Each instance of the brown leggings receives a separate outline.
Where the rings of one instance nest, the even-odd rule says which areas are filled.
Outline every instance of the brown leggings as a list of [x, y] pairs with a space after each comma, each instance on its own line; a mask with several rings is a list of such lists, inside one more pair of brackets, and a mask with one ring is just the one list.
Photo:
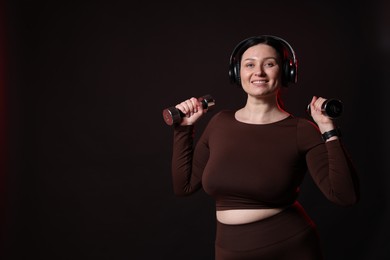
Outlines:
[[320, 243], [315, 226], [303, 210], [297, 203], [278, 214], [263, 220], [253, 223], [238, 225], [228, 225], [217, 222], [217, 229], [215, 249], [216, 256], [215, 260], [290, 260], [294, 259], [305, 260], [323, 260]]

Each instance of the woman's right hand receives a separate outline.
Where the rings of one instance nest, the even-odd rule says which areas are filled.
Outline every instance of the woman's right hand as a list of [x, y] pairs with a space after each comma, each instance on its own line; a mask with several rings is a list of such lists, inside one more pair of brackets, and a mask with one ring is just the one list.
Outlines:
[[181, 111], [181, 112], [186, 115], [182, 118], [180, 125], [193, 125], [207, 110], [202, 108], [203, 107], [200, 101], [196, 98], [192, 97], [192, 98], [186, 100], [176, 105], [175, 107]]

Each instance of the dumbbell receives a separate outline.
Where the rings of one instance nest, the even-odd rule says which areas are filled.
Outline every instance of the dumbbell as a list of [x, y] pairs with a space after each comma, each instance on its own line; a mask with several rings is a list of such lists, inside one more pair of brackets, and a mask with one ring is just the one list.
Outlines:
[[[328, 99], [322, 104], [321, 109], [322, 113], [329, 117], [330, 118], [335, 119], [341, 116], [341, 115], [343, 111], [343, 105], [341, 101], [337, 99], [331, 98], [333, 99]], [[311, 115], [310, 106], [310, 104], [308, 104], [307, 108], [307, 112], [310, 116]]]
[[[180, 110], [173, 106], [167, 108], [162, 111], [163, 118], [166, 123], [166, 124], [171, 125], [175, 124], [180, 123], [185, 114], [180, 111]], [[197, 99], [201, 102], [203, 109], [208, 109], [212, 108], [215, 104], [215, 100], [214, 99], [211, 95], [207, 94]]]

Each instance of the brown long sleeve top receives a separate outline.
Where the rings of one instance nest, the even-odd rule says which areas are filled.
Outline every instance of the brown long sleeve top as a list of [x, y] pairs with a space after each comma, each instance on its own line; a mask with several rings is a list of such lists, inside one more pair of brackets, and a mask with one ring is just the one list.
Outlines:
[[340, 139], [335, 140], [324, 143], [318, 128], [314, 123], [306, 119], [291, 116], [278, 122], [267, 124], [249, 124], [237, 121], [233, 111], [224, 110], [214, 115], [195, 145], [194, 140], [194, 126], [175, 126], [172, 162], [172, 172], [174, 192], [178, 195], [189, 195], [202, 187], [206, 192], [216, 200], [217, 210], [236, 209], [251, 209], [281, 207], [291, 204], [296, 200], [299, 193], [299, 188], [306, 173], [309, 172], [317, 186], [330, 201], [343, 206], [348, 206], [356, 203], [358, 199], [357, 173]]

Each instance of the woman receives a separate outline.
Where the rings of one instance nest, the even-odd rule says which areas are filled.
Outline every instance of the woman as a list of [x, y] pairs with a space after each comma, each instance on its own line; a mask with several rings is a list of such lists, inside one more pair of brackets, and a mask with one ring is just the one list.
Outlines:
[[276, 36], [265, 35], [248, 38], [237, 45], [231, 56], [229, 73], [231, 80], [241, 86], [247, 95], [246, 105], [237, 111], [223, 110], [213, 116], [195, 146], [194, 143], [194, 125], [206, 111], [195, 97], [176, 104], [176, 108], [186, 115], [179, 124], [174, 126], [174, 140], [172, 164], [172, 174], [175, 194], [181, 196], [190, 194], [202, 188], [216, 200], [216, 209], [217, 229], [215, 247], [216, 259], [283, 259], [316, 260], [323, 259], [320, 243], [314, 224], [297, 201], [300, 186], [306, 172], [310, 173], [315, 183], [327, 198], [338, 205], [347, 206], [355, 204], [358, 199], [357, 177], [354, 168], [343, 146], [334, 121], [322, 113], [321, 108], [326, 99], [314, 96], [309, 106], [314, 123], [306, 119], [295, 117], [283, 109], [279, 97], [280, 89], [296, 82], [297, 65], [294, 51], [286, 41]]

